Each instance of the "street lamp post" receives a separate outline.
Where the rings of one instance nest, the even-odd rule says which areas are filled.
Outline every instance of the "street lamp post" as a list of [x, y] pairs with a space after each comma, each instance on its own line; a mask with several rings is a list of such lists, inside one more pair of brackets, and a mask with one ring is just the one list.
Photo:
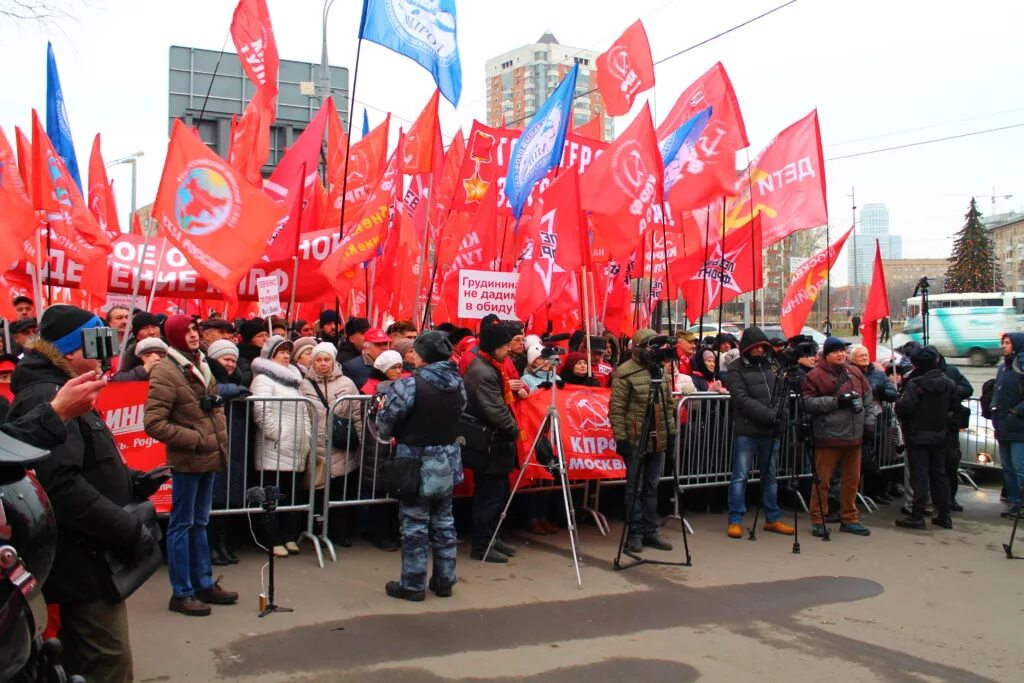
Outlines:
[[131, 164], [131, 186], [129, 219], [128, 223], [129, 231], [131, 231], [132, 221], [137, 209], [137, 160], [145, 155], [143, 151], [139, 151], [127, 156], [117, 159], [106, 164], [106, 167], [123, 164]]

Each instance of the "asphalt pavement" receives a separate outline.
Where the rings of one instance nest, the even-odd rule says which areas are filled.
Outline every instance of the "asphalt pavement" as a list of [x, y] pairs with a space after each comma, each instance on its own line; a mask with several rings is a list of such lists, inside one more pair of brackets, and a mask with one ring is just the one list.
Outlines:
[[[803, 535], [800, 554], [792, 554], [792, 538], [761, 532], [756, 541], [727, 539], [725, 515], [701, 514], [690, 518], [696, 533], [689, 537], [693, 567], [641, 566], [620, 572], [611, 569], [620, 527], [612, 520], [613, 537], [603, 537], [589, 524], [582, 531], [583, 589], [577, 589], [565, 535], [510, 537], [521, 549], [510, 564], [480, 566], [461, 545], [454, 597], [414, 603], [387, 598], [383, 583], [398, 577], [400, 557], [358, 542], [321, 570], [310, 551], [277, 562], [278, 602], [296, 611], [257, 618], [263, 556], [246, 551], [241, 564], [223, 569], [225, 585], [242, 593], [240, 605], [215, 608], [211, 617], [191, 618], [166, 611], [169, 589], [165, 571], [158, 573], [129, 602], [137, 681], [536, 681], [808, 681], [1019, 681], [1022, 664], [1020, 629], [1024, 619], [1024, 562], [1007, 561], [1002, 550], [1011, 526], [999, 517], [998, 488], [961, 492], [965, 512], [955, 516], [955, 529], [912, 532], [894, 528], [897, 504], [863, 517], [874, 533], [867, 539], [835, 531], [830, 543]], [[681, 529], [676, 521], [665, 528], [665, 536], [677, 546], [669, 553], [646, 549], [646, 558], [682, 560]]]

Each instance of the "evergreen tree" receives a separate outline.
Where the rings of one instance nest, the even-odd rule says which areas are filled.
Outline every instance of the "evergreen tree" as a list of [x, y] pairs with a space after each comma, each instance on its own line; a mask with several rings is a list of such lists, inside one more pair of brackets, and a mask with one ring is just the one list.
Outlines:
[[984, 292], [1002, 291], [1004, 286], [997, 267], [993, 244], [980, 220], [981, 214], [977, 209], [976, 200], [972, 198], [964, 227], [957, 234], [946, 276], [944, 290], [949, 293]]

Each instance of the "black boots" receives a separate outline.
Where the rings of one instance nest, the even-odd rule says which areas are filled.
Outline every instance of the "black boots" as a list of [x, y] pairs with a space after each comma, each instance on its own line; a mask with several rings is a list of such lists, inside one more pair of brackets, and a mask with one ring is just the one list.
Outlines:
[[211, 564], [215, 566], [225, 566], [231, 564], [236, 564], [240, 561], [229, 546], [227, 539], [227, 519], [216, 517], [211, 517], [209, 524], [207, 528], [208, 543], [210, 550]]

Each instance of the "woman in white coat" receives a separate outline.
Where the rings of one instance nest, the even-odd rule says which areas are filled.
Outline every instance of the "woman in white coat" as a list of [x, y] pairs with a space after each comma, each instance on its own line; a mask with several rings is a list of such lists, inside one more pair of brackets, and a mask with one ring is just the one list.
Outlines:
[[[337, 347], [329, 342], [321, 342], [313, 347], [310, 359], [310, 366], [301, 387], [302, 394], [313, 401], [317, 430], [317, 441], [315, 449], [318, 471], [315, 486], [317, 492], [315, 506], [316, 515], [322, 514], [323, 492], [326, 477], [330, 476], [330, 499], [336, 501], [357, 500], [359, 488], [359, 445], [366, 437], [362, 428], [362, 403], [356, 400], [336, 402], [338, 398], [346, 396], [359, 397], [360, 393], [353, 381], [344, 375], [336, 360]], [[328, 530], [330, 538], [344, 547], [350, 546], [355, 517], [354, 506], [331, 509]], [[329, 434], [329, 406], [334, 406], [334, 415], [349, 420], [352, 426], [352, 438]], [[345, 439], [347, 448], [331, 448], [330, 440]], [[307, 487], [311, 479], [307, 476]]]
[[[312, 445], [310, 412], [307, 403], [293, 400], [281, 401], [276, 399], [303, 399], [300, 388], [304, 380], [301, 370], [291, 364], [292, 342], [276, 335], [269, 338], [262, 348], [260, 357], [252, 361], [253, 380], [251, 386], [252, 398], [257, 399], [251, 409], [257, 430], [255, 456], [255, 469], [262, 473], [261, 485], [278, 485], [284, 498], [279, 505], [299, 504], [304, 496], [301, 478], [306, 469]], [[302, 531], [302, 513], [294, 512], [276, 514], [279, 529], [273, 540], [275, 555], [282, 557], [300, 552], [297, 541]]]

